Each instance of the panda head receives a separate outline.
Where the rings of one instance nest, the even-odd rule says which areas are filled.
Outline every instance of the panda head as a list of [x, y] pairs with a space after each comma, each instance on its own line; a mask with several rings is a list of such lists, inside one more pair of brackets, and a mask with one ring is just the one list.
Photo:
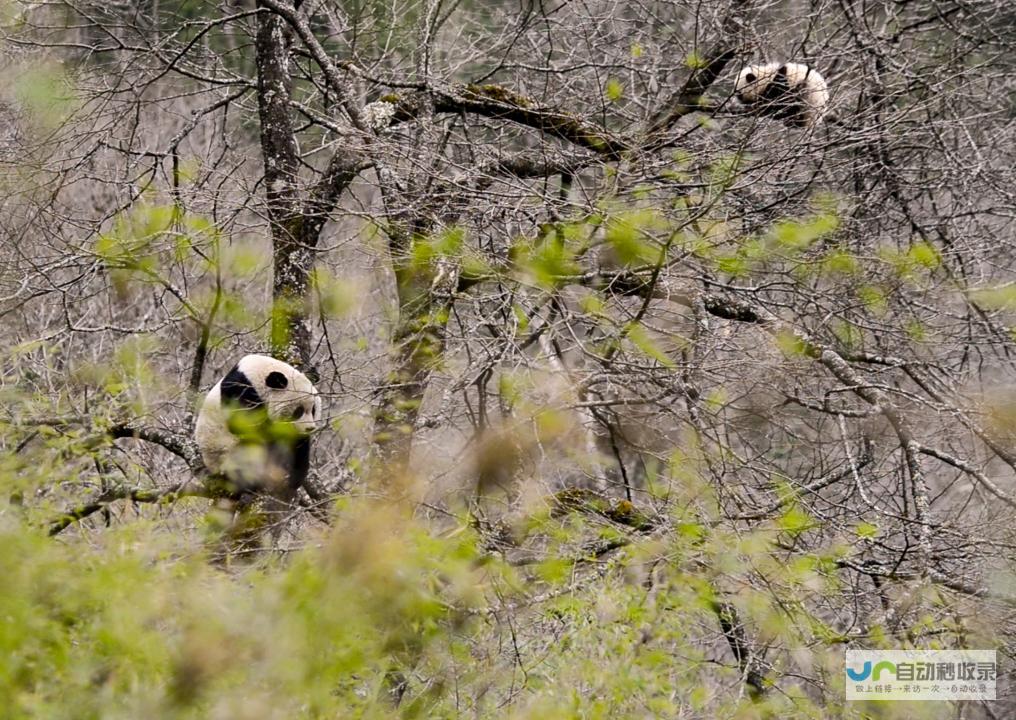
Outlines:
[[740, 102], [749, 105], [759, 102], [764, 98], [772, 82], [779, 72], [781, 66], [775, 62], [765, 64], [754, 64], [746, 66], [739, 73], [735, 86], [735, 95]]
[[220, 403], [226, 408], [263, 411], [274, 422], [291, 424], [302, 435], [310, 435], [316, 427], [321, 415], [321, 402], [317, 390], [306, 376], [291, 365], [264, 355], [251, 354], [242, 358], [218, 384]]

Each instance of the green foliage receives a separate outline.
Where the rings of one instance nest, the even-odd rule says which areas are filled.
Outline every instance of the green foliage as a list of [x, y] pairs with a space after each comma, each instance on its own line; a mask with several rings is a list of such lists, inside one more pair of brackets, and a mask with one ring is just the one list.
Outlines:
[[[748, 276], [760, 269], [786, 264], [798, 275], [807, 276], [819, 273], [831, 276], [856, 274], [860, 266], [856, 257], [839, 248], [834, 248], [816, 259], [813, 248], [819, 241], [827, 238], [839, 229], [839, 218], [834, 208], [821, 208], [818, 212], [804, 217], [779, 221], [761, 235], [745, 237], [735, 234], [721, 222], [708, 227], [703, 223], [698, 224], [707, 229], [707, 237], [697, 239], [697, 247], [692, 247], [692, 252], [712, 261], [717, 270], [735, 278]], [[713, 247], [708, 241], [708, 236], [724, 241]], [[734, 237], [730, 240], [725, 239], [729, 235]], [[820, 201], [815, 205], [824, 206]]]
[[916, 264], [932, 270], [941, 265], [941, 256], [937, 249], [928, 243], [924, 242], [918, 242], [913, 244], [907, 252], [907, 256]]
[[696, 51], [693, 51], [686, 56], [685, 61], [685, 65], [692, 70], [697, 70], [705, 68], [708, 64], [708, 60], [702, 55]]
[[437, 235], [430, 237], [420, 237], [415, 239], [412, 246], [413, 262], [415, 266], [419, 268], [428, 267], [438, 259], [458, 256], [462, 249], [466, 231], [458, 227], [452, 227]]
[[993, 309], [1003, 309], [1010, 310], [1016, 308], [1016, 285], [1006, 285], [992, 288], [980, 288], [970, 292], [971, 299], [985, 307]]
[[931, 245], [922, 241], [913, 242], [906, 250], [901, 251], [891, 248], [882, 248], [879, 253], [880, 257], [889, 264], [896, 274], [905, 279], [915, 280], [922, 271], [928, 272], [933, 271], [941, 265], [942, 259], [941, 255], [937, 249]]
[[129, 210], [117, 215], [111, 228], [99, 236], [95, 243], [95, 253], [104, 263], [117, 293], [124, 296], [134, 283], [161, 285], [168, 288], [171, 284], [167, 268], [190, 261], [202, 266], [211, 264], [214, 268], [215, 261], [196, 250], [207, 245], [217, 249], [220, 239], [218, 230], [210, 220], [202, 216], [186, 214], [177, 205], [153, 203], [142, 201]]
[[872, 285], [864, 285], [856, 289], [857, 296], [871, 312], [880, 315], [885, 313], [888, 309], [888, 300], [885, 292], [882, 288]]
[[728, 256], [721, 256], [716, 259], [716, 266], [718, 270], [734, 277], [740, 277], [748, 274], [750, 268], [749, 261], [745, 256], [738, 254]]
[[468, 245], [465, 229], [457, 226], [452, 226], [432, 235], [418, 235], [413, 237], [407, 254], [397, 260], [395, 269], [403, 302], [426, 295], [436, 280], [451, 281], [460, 274], [464, 278], [478, 280], [494, 274], [494, 270], [483, 256]]
[[837, 215], [832, 212], [824, 212], [802, 220], [789, 220], [776, 223], [769, 233], [777, 246], [790, 251], [798, 251], [805, 250], [818, 240], [835, 231], [840, 224]]
[[848, 252], [841, 249], [836, 249], [828, 253], [823, 260], [823, 270], [827, 273], [831, 274], [852, 275], [858, 271], [859, 267], [857, 259]]
[[7, 659], [0, 667], [0, 699], [9, 718], [46, 717], [90, 718], [248, 716], [322, 717], [348, 713], [385, 714], [386, 699], [377, 697], [379, 679], [392, 663], [426, 663], [447, 655], [446, 633], [470, 623], [468, 612], [482, 603], [476, 580], [486, 572], [477, 563], [476, 541], [468, 531], [445, 541], [426, 534], [391, 510], [363, 505], [354, 509], [321, 549], [300, 554], [287, 568], [271, 572], [253, 567], [231, 574], [211, 567], [203, 557], [181, 558], [143, 524], [106, 534], [101, 542], [86, 546], [54, 542], [7, 517], [0, 529], [0, 569], [6, 580], [0, 599], [0, 650]]
[[643, 326], [638, 323], [630, 323], [626, 328], [626, 336], [639, 350], [647, 356], [655, 360], [665, 367], [670, 368], [676, 367], [676, 363], [656, 343]]
[[[717, 509], [714, 491], [693, 472], [697, 451], [675, 452], [669, 471], [674, 531], [659, 535], [653, 520], [626, 501], [607, 501], [591, 493], [573, 493], [565, 511], [534, 513], [513, 532], [542, 548], [540, 562], [517, 569], [489, 551], [467, 517], [442, 532], [412, 519], [409, 508], [361, 497], [344, 497], [335, 508], [336, 525], [284, 560], [225, 567], [210, 563], [202, 552], [187, 553], [188, 541], [141, 521], [79, 539], [49, 539], [10, 508], [0, 509], [0, 570], [6, 582], [0, 596], [0, 653], [0, 698], [7, 718], [176, 718], [503, 717], [507, 702], [514, 717], [622, 718], [629, 717], [825, 717], [798, 686], [784, 678], [779, 690], [756, 702], [731, 689], [742, 683], [740, 669], [702, 636], [717, 639], [717, 606], [723, 602], [773, 647], [794, 648], [835, 677], [842, 637], [801, 602], [809, 593], [836, 594], [834, 550], [789, 557], [778, 544], [811, 530], [817, 521], [793, 500], [771, 523], [733, 534], [708, 519]], [[387, 691], [396, 673], [408, 682], [406, 697], [396, 712]], [[742, 582], [756, 571], [767, 583], [756, 586]], [[861, 717], [847, 707], [837, 707], [838, 718]], [[778, 598], [764, 589], [768, 583], [780, 588]], [[833, 684], [827, 703], [842, 697]]]
[[850, 349], [856, 349], [862, 345], [864, 337], [862, 329], [856, 325], [847, 321], [840, 320], [833, 324], [833, 332], [839, 341], [842, 347]]
[[917, 319], [911, 319], [906, 323], [904, 328], [908, 336], [914, 340], [919, 342], [926, 341], [928, 334], [928, 330], [924, 323]]
[[635, 265], [653, 263], [660, 259], [660, 247], [653, 239], [651, 233], [664, 225], [663, 219], [652, 209], [644, 209], [615, 214], [605, 223], [605, 239], [612, 247], [619, 261], [625, 265]]
[[57, 127], [73, 109], [71, 80], [61, 65], [54, 63], [45, 63], [22, 68], [14, 78], [14, 92], [19, 102], [31, 115], [34, 122], [48, 128]]
[[855, 532], [859, 538], [872, 539], [876, 537], [879, 531], [878, 526], [867, 522], [859, 522], [855, 528]]
[[284, 419], [273, 420], [268, 417], [267, 409], [262, 407], [256, 408], [235, 407], [229, 415], [228, 424], [229, 431], [239, 439], [241, 443], [247, 443], [256, 445], [274, 441], [292, 442], [299, 436], [299, 432], [292, 424]]
[[555, 237], [547, 237], [533, 244], [523, 240], [516, 243], [510, 251], [510, 256], [516, 266], [525, 276], [529, 276], [535, 284], [546, 289], [552, 289], [567, 284], [569, 277], [574, 277], [579, 271], [579, 267], [575, 260], [575, 244]]
[[775, 338], [776, 345], [787, 358], [797, 358], [807, 356], [809, 349], [807, 344], [802, 338], [795, 334], [790, 332], [781, 332]]
[[606, 85], [604, 94], [609, 101], [614, 102], [621, 100], [624, 94], [624, 85], [616, 78], [610, 78]]
[[316, 268], [312, 274], [312, 282], [322, 313], [328, 318], [339, 318], [347, 316], [355, 311], [362, 295], [357, 287], [352, 283], [337, 278], [322, 268]]
[[792, 537], [795, 537], [803, 533], [814, 525], [814, 520], [798, 504], [791, 504], [785, 512], [777, 519], [776, 524], [778, 528]]

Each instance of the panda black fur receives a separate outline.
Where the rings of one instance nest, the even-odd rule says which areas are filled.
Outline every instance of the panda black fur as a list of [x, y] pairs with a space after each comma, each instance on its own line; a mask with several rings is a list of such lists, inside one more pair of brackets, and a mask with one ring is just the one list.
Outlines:
[[286, 363], [267, 356], [252, 354], [243, 357], [208, 393], [202, 405], [195, 427], [195, 438], [208, 471], [228, 481], [230, 492], [296, 490], [307, 477], [310, 461], [310, 436], [320, 419], [321, 403], [317, 390], [305, 375]]
[[826, 112], [829, 100], [828, 84], [820, 73], [807, 65], [799, 63], [768, 63], [746, 66], [739, 72], [735, 88], [735, 94], [739, 101], [759, 113], [799, 127], [813, 127], [819, 123]]

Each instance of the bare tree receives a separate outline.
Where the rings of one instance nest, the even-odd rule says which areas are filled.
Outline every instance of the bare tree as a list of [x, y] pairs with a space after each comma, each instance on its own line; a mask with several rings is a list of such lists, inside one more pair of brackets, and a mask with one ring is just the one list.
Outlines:
[[[350, 469], [372, 489], [446, 511], [468, 496], [485, 542], [522, 566], [551, 552], [544, 536], [512, 529], [539, 496], [555, 517], [577, 513], [617, 536], [576, 556], [600, 558], [650, 539], [682, 549], [670, 570], [704, 577], [726, 657], [757, 699], [793, 676], [805, 676], [819, 699], [831, 692], [820, 667], [795, 667], [790, 649], [868, 642], [881, 631], [906, 643], [962, 646], [996, 640], [1008, 656], [1013, 595], [990, 580], [1012, 572], [1011, 528], [1016, 489], [1012, 420], [1013, 117], [1010, 13], [1002, 3], [778, 1], [521, 3], [430, 0], [187, 4], [164, 1], [134, 7], [75, 1], [21, 9], [7, 31], [8, 65], [29, 80], [7, 93], [20, 135], [8, 142], [1, 300], [12, 332], [9, 382], [25, 395], [12, 408], [7, 449], [17, 455], [46, 429], [84, 428], [100, 444], [84, 502], [76, 486], [60, 496], [76, 507], [52, 527], [57, 532], [124, 499], [165, 501], [202, 492], [188, 477], [202, 468], [189, 441], [190, 404], [209, 371], [258, 344], [320, 379], [339, 427], [320, 434], [316, 479], [302, 503], [312, 507], [349, 488]], [[833, 111], [818, 128], [799, 129], [753, 114], [730, 97], [740, 65], [759, 58], [810, 63], [830, 81]], [[763, 534], [766, 550], [712, 570], [725, 543]], [[148, 474], [147, 488], [107, 463], [123, 437]], [[171, 481], [152, 443], [182, 459], [188, 482]], [[806, 566], [828, 585], [776, 578], [773, 568]], [[785, 635], [760, 631], [772, 614], [794, 628]], [[121, 356], [116, 370], [95, 371], [114, 345]], [[980, 612], [1001, 635], [966, 626]], [[647, 588], [675, 581], [650, 575]]]

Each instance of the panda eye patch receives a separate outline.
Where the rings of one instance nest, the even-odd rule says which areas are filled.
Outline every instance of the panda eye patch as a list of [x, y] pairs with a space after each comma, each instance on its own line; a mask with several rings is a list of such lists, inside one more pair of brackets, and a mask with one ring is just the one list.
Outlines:
[[292, 413], [292, 419], [297, 420], [301, 419], [304, 414], [304, 409], [302, 406], [298, 406]]
[[753, 73], [750, 73], [746, 74], [745, 79], [748, 83], [752, 83], [756, 81], [756, 77]]
[[269, 388], [278, 389], [282, 389], [286, 388], [288, 384], [288, 380], [284, 374], [278, 371], [270, 372], [265, 379], [265, 383]]

